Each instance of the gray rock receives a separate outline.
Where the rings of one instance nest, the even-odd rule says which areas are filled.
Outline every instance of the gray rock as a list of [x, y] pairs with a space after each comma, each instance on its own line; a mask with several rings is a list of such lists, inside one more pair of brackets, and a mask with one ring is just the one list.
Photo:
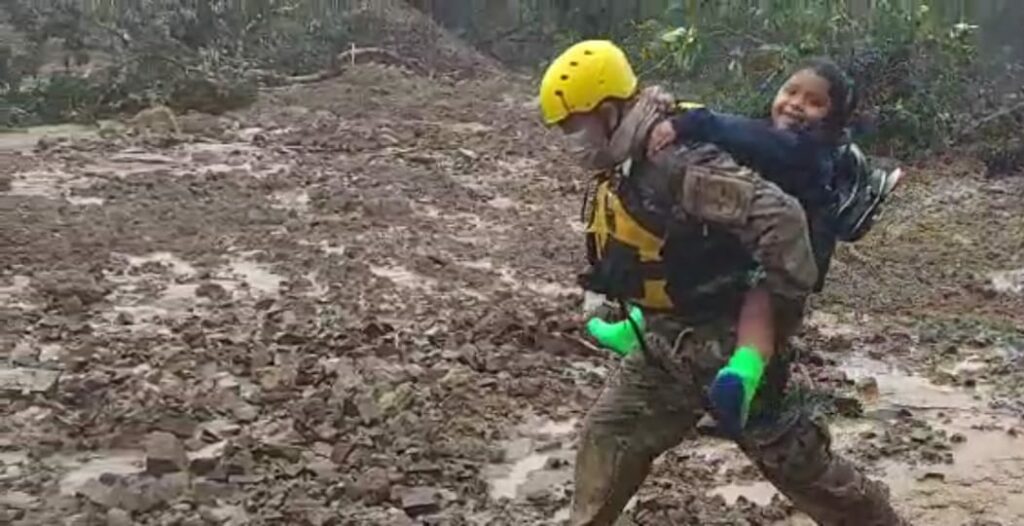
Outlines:
[[107, 512], [106, 522], [107, 526], [133, 526], [134, 524], [130, 514], [125, 510], [118, 508], [110, 508]]
[[16, 368], [0, 367], [0, 392], [7, 392], [19, 394], [44, 393], [49, 392], [55, 387], [60, 376], [60, 372], [42, 369], [28, 368]]
[[41, 500], [37, 497], [21, 491], [8, 491], [0, 496], [0, 506], [5, 506], [11, 508], [23, 510], [29, 510], [37, 508]]
[[435, 513], [440, 511], [441, 503], [440, 493], [438, 489], [430, 487], [415, 487], [410, 488], [403, 492], [401, 499], [402, 509], [411, 517], [416, 517], [421, 515]]
[[228, 443], [226, 440], [209, 445], [189, 455], [189, 469], [191, 473], [198, 475], [205, 475], [210, 473], [218, 467], [225, 454]]
[[363, 500], [372, 505], [383, 503], [388, 499], [390, 492], [390, 482], [387, 471], [382, 468], [371, 468], [360, 476], [350, 489], [350, 496], [355, 499], [359, 500]]
[[156, 476], [183, 471], [188, 467], [188, 458], [183, 443], [176, 437], [170, 433], [164, 432], [153, 432], [146, 439], [146, 472]]

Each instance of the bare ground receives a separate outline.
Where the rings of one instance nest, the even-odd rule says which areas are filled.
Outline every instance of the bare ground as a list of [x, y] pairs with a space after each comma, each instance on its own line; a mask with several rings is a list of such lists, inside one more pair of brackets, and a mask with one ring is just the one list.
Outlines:
[[[9, 168], [0, 180], [0, 387], [0, 524], [198, 524], [560, 524], [571, 496], [571, 457], [579, 422], [617, 361], [580, 343], [575, 273], [583, 264], [579, 214], [584, 178], [559, 154], [560, 138], [538, 126], [529, 83], [510, 77], [465, 81], [427, 79], [380, 67], [361, 66], [328, 83], [267, 91], [256, 107], [227, 117], [185, 116], [186, 138], [53, 139], [68, 130], [0, 136], [0, 160]], [[807, 352], [796, 374], [803, 382], [832, 390], [847, 409], [835, 421], [836, 445], [890, 484], [898, 506], [917, 524], [945, 525], [1024, 523], [1024, 439], [1020, 436], [1024, 307], [1024, 180], [984, 181], [975, 167], [952, 158], [915, 165], [884, 223], [856, 247], [843, 247], [799, 345]], [[638, 524], [807, 524], [728, 443], [695, 437], [664, 456], [629, 510]]]

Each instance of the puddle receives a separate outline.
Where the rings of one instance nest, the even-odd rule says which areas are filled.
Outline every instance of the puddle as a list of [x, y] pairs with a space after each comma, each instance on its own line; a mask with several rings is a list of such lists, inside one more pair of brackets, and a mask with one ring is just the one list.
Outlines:
[[92, 197], [68, 196], [65, 198], [71, 205], [82, 206], [102, 206], [105, 202], [104, 198]]
[[[986, 401], [975, 396], [976, 392], [985, 393], [983, 388], [973, 391], [933, 384], [925, 378], [897, 369], [877, 360], [854, 356], [843, 367], [852, 378], [875, 377], [880, 395], [869, 407], [905, 407], [937, 429], [962, 436], [965, 440], [952, 446], [954, 462], [950, 465], [943, 464], [912, 466], [892, 459], [884, 460], [881, 465], [896, 502], [918, 519], [917, 523], [939, 526], [960, 526], [979, 516], [1016, 523], [1024, 516], [1024, 437], [1013, 436], [1006, 431], [1020, 426], [1020, 419], [996, 411], [988, 407]], [[865, 425], [881, 425], [877, 423], [863, 423], [855, 428], [836, 426], [837, 438], [847, 438], [836, 443], [839, 448], [844, 448], [842, 442], [854, 441]], [[976, 367], [976, 363], [969, 360], [957, 365], [959, 369]]]
[[1000, 293], [1017, 294], [1024, 293], [1024, 269], [1017, 269], [1017, 270], [998, 272], [992, 274], [990, 279], [993, 289]]
[[925, 378], [902, 371], [883, 362], [861, 356], [853, 356], [844, 361], [842, 368], [853, 381], [871, 377], [877, 381], [879, 390], [878, 405], [894, 405], [921, 410], [974, 410], [989, 411], [984, 402], [975, 398], [974, 393], [954, 387], [937, 385]]
[[279, 209], [292, 210], [300, 212], [308, 212], [310, 197], [307, 191], [301, 190], [286, 190], [274, 192], [272, 198], [275, 202], [274, 207]]
[[475, 270], [498, 273], [500, 283], [519, 288], [525, 288], [537, 294], [552, 297], [561, 297], [581, 294], [581, 289], [557, 283], [538, 280], [520, 279], [516, 277], [516, 271], [509, 267], [496, 266], [492, 260], [488, 258], [459, 262], [463, 267]]
[[283, 278], [271, 271], [269, 266], [264, 264], [244, 259], [236, 259], [231, 262], [229, 266], [229, 271], [233, 274], [240, 276], [250, 289], [264, 295], [272, 295], [277, 293], [281, 285]]
[[51, 139], [70, 138], [92, 138], [98, 136], [99, 127], [71, 124], [39, 126], [9, 132], [0, 132], [0, 151], [33, 150], [41, 138]]
[[86, 460], [76, 457], [59, 455], [46, 460], [47, 464], [53, 464], [57, 467], [71, 470], [62, 477], [59, 485], [61, 493], [67, 495], [72, 495], [86, 483], [90, 480], [96, 479], [106, 473], [118, 475], [127, 475], [141, 472], [144, 468], [144, 456], [141, 452], [129, 451], [123, 451], [95, 456], [91, 455]]
[[[506, 463], [487, 466], [484, 471], [489, 483], [491, 498], [497, 500], [504, 498], [512, 500], [522, 498], [534, 491], [553, 491], [572, 480], [572, 464], [574, 452], [569, 446], [577, 421], [574, 419], [560, 422], [535, 420], [524, 425], [519, 428], [520, 437], [504, 443]], [[548, 468], [552, 459], [558, 459], [557, 467]]]
[[180, 276], [191, 276], [196, 274], [196, 270], [192, 265], [175, 255], [169, 252], [157, 252], [142, 256], [126, 256], [128, 263], [134, 267], [138, 267], [148, 263], [157, 263], [169, 265], [173, 273]]
[[92, 182], [89, 178], [70, 173], [47, 170], [33, 170], [14, 174], [9, 190], [5, 193], [9, 195], [29, 197], [42, 197], [52, 199], [64, 198], [70, 201], [77, 198], [71, 196], [71, 189], [87, 188]]
[[506, 197], [499, 196], [491, 199], [486, 203], [492, 207], [501, 210], [506, 210], [514, 208], [518, 205], [516, 202]]
[[743, 497], [747, 500], [761, 506], [766, 506], [770, 504], [775, 495], [779, 494], [772, 484], [768, 482], [752, 482], [748, 483], [737, 483], [720, 486], [707, 493], [712, 496], [719, 495], [723, 497], [727, 504], [731, 505], [735, 504], [739, 497]]
[[27, 291], [31, 280], [28, 276], [16, 275], [11, 278], [10, 285], [0, 286], [0, 299], [7, 299], [13, 296], [23, 293]]
[[324, 253], [331, 255], [345, 255], [347, 248], [343, 245], [339, 245], [335, 246], [330, 244], [326, 241], [322, 241], [319, 246]]
[[388, 279], [400, 287], [415, 289], [432, 289], [436, 284], [436, 280], [422, 275], [401, 266], [391, 266], [387, 267], [379, 266], [370, 266], [370, 272], [375, 276]]
[[815, 327], [822, 336], [829, 337], [853, 337], [862, 334], [864, 323], [859, 320], [856, 324], [837, 315], [819, 310], [813, 310], [807, 318], [807, 323]]

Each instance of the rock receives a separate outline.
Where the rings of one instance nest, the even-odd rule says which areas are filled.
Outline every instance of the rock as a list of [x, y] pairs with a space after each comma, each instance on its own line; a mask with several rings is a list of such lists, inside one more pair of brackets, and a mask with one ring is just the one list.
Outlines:
[[923, 443], [927, 442], [931, 438], [931, 434], [928, 430], [919, 428], [913, 430], [910, 435], [910, 437], [914, 442]]
[[440, 474], [442, 470], [439, 465], [423, 461], [411, 465], [407, 471], [407, 473], [414, 474], [431, 474], [433, 475]]
[[212, 282], [204, 282], [197, 287], [194, 294], [198, 297], [208, 299], [214, 302], [222, 302], [230, 298], [230, 295], [226, 289], [218, 283]]
[[229, 475], [228, 481], [232, 484], [245, 485], [256, 484], [262, 482], [264, 478], [262, 475]]
[[38, 347], [28, 340], [20, 340], [15, 346], [10, 355], [10, 360], [12, 364], [17, 365], [31, 366], [37, 362], [39, 354], [40, 353]]
[[325, 481], [332, 481], [338, 478], [339, 474], [337, 467], [333, 462], [325, 459], [318, 459], [306, 465], [306, 469], [311, 472], [316, 474], [319, 479]]
[[172, 434], [165, 432], [153, 432], [146, 439], [146, 472], [152, 475], [158, 476], [169, 473], [184, 471], [188, 466], [188, 458], [182, 442]]
[[549, 457], [545, 463], [545, 469], [552, 470], [556, 470], [566, 466], [569, 463], [564, 459], [556, 457]]
[[227, 441], [222, 441], [207, 446], [189, 455], [189, 471], [196, 475], [205, 475], [211, 472], [218, 467], [225, 454], [228, 443]]
[[68, 354], [64, 347], [58, 344], [47, 344], [42, 346], [41, 346], [38, 359], [41, 363], [49, 363], [61, 361]]
[[542, 504], [551, 501], [552, 497], [550, 489], [545, 487], [534, 487], [526, 490], [524, 496], [527, 501], [536, 504]]
[[9, 509], [0, 509], [0, 524], [6, 525], [13, 524], [18, 520], [20, 520], [25, 514], [25, 510]]
[[77, 490], [76, 493], [83, 496], [91, 502], [103, 508], [110, 508], [118, 505], [117, 499], [113, 487], [102, 482], [96, 479], [90, 479]]
[[228, 505], [223, 505], [217, 507], [201, 506], [199, 510], [200, 516], [209, 524], [217, 524], [223, 526], [241, 526], [249, 523], [249, 518], [243, 507], [238, 506]]
[[55, 387], [60, 376], [60, 372], [42, 369], [28, 368], [14, 368], [0, 367], [0, 392], [19, 394], [44, 393], [49, 392]]
[[21, 491], [8, 491], [0, 496], [0, 506], [3, 506], [15, 509], [24, 510], [29, 510], [38, 508], [41, 500], [37, 497]]
[[130, 514], [125, 510], [118, 508], [110, 508], [107, 512], [106, 522], [107, 526], [133, 526], [134, 524]]
[[159, 430], [171, 433], [180, 438], [185, 439], [192, 437], [198, 427], [198, 423], [193, 417], [182, 415], [164, 415], [158, 422], [155, 427]]
[[363, 500], [370, 505], [376, 505], [385, 502], [389, 497], [391, 484], [386, 470], [382, 468], [371, 468], [362, 474], [353, 485], [350, 491], [350, 496], [354, 499], [359, 500]]
[[258, 416], [258, 409], [251, 404], [243, 402], [238, 402], [232, 406], [232, 412], [236, 420], [245, 423], [254, 421]]
[[156, 502], [172, 502], [178, 499], [182, 495], [186, 493], [190, 486], [190, 478], [188, 474], [183, 472], [176, 472], [161, 477], [145, 488]]
[[360, 417], [364, 424], [371, 424], [377, 421], [381, 418], [381, 410], [377, 402], [370, 393], [363, 393], [356, 397], [355, 403]]
[[329, 458], [336, 464], [340, 466], [345, 464], [349, 456], [354, 448], [354, 444], [342, 441], [337, 443], [334, 445]]
[[237, 487], [231, 484], [201, 479], [193, 482], [193, 490], [198, 503], [214, 503], [218, 499], [228, 498], [237, 491]]
[[440, 511], [440, 493], [438, 489], [429, 487], [414, 487], [404, 491], [401, 498], [402, 509], [411, 517], [416, 517], [421, 515], [435, 513]]
[[412, 385], [407, 382], [397, 386], [394, 391], [390, 391], [381, 396], [379, 407], [384, 414], [394, 414], [407, 408], [412, 401], [414, 395]]
[[859, 394], [864, 398], [869, 401], [877, 399], [879, 395], [879, 387], [877, 381], [874, 377], [867, 377], [858, 381], [856, 387]]

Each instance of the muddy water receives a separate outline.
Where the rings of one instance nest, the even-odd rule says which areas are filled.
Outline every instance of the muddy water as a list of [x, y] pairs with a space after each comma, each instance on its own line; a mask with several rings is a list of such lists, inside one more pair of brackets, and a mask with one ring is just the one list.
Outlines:
[[10, 132], [0, 132], [0, 151], [16, 151], [33, 149], [41, 139], [53, 139], [94, 137], [98, 135], [99, 128], [90, 126], [70, 124], [63, 125], [41, 126]]
[[519, 428], [516, 437], [503, 444], [505, 456], [504, 462], [489, 466], [486, 470], [486, 476], [490, 485], [490, 495], [494, 500], [507, 499], [512, 500], [526, 498], [533, 491], [546, 491], [571, 481], [571, 472], [570, 468], [573, 451], [571, 447], [571, 440], [577, 421], [573, 420], [560, 422], [536, 420]]
[[[1021, 425], [1020, 419], [990, 409], [980, 393], [956, 388], [935, 385], [923, 378], [892, 368], [881, 362], [860, 358], [851, 361], [847, 368], [851, 376], [873, 376], [878, 383], [880, 396], [873, 407], [909, 407], [917, 417], [926, 419], [935, 428], [963, 437], [963, 442], [953, 446], [954, 461], [952, 465], [910, 466], [889, 460], [884, 463], [885, 477], [898, 501], [918, 518], [918, 523], [940, 526], [964, 524], [979, 515], [1017, 525], [1024, 516], [1024, 437], [1016, 436], [1015, 429]], [[959, 367], [970, 366], [962, 362]]]

